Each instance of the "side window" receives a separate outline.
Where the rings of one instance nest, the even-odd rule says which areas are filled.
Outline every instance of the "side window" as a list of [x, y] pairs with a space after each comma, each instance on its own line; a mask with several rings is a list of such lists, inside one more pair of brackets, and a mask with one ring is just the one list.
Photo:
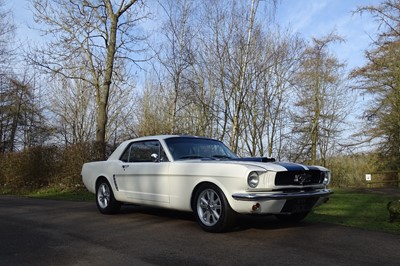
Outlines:
[[156, 154], [158, 157], [160, 162], [168, 161], [167, 157], [160, 143], [157, 141], [151, 140], [153, 141], [147, 141], [135, 142], [131, 143], [129, 147], [125, 151], [120, 158], [121, 161], [128, 162], [153, 162], [152, 154]]
[[151, 155], [154, 151], [153, 143], [151, 142], [136, 142], [131, 145], [131, 150], [130, 155], [129, 162], [151, 162]]

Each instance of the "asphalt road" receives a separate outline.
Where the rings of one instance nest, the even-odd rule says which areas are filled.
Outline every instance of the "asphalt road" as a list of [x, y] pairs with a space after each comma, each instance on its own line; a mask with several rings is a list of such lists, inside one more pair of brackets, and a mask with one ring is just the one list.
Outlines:
[[242, 217], [239, 222], [239, 227], [232, 232], [221, 234], [207, 233], [201, 230], [190, 213], [186, 213], [133, 206], [124, 206], [120, 214], [111, 216], [101, 215], [97, 210], [94, 202], [71, 202], [0, 196], [0, 265], [400, 265], [400, 236], [325, 224], [313, 223], [305, 221], [296, 226], [282, 225], [271, 217]]

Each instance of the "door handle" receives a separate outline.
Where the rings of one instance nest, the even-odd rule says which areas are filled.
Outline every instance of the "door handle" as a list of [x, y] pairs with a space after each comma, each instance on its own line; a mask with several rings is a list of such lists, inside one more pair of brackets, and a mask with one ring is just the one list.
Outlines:
[[128, 165], [122, 165], [122, 167], [124, 170], [130, 166]]

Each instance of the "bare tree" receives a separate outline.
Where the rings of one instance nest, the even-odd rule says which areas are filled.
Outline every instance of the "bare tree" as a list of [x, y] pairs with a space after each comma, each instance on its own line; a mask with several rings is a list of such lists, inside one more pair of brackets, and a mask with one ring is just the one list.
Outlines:
[[357, 83], [355, 87], [372, 98], [368, 106], [364, 112], [364, 126], [359, 135], [363, 136], [368, 143], [376, 143], [379, 153], [383, 159], [385, 170], [389, 169], [398, 170], [400, 166], [400, 63], [400, 0], [386, 0], [377, 5], [362, 6], [355, 11], [361, 14], [370, 13], [379, 26], [377, 36], [373, 36], [374, 40], [370, 49], [364, 53], [367, 61], [366, 65], [354, 70], [351, 75]]
[[194, 1], [187, 0], [181, 1], [160, 1], [159, 4], [163, 11], [163, 13], [166, 18], [161, 28], [162, 37], [160, 39], [161, 43], [156, 53], [158, 61], [164, 74], [158, 74], [162, 81], [158, 85], [165, 91], [169, 91], [168, 96], [168, 101], [169, 125], [169, 132], [172, 133], [182, 131], [182, 127], [177, 125], [183, 125], [182, 121], [178, 121], [179, 115], [183, 113], [182, 110], [186, 110], [185, 106], [190, 104], [189, 102], [190, 98], [187, 97], [188, 93], [188, 73], [195, 62], [194, 53], [192, 45], [194, 37], [193, 25], [194, 11], [195, 10]]
[[[85, 142], [90, 142], [94, 139], [95, 133], [96, 107], [96, 103], [94, 95], [95, 91], [88, 88], [89, 84], [81, 80], [69, 79], [62, 76], [57, 76], [48, 81], [51, 92], [49, 96], [50, 106], [50, 110], [54, 115], [53, 127], [57, 129], [57, 137], [60, 137], [65, 146]], [[108, 116], [106, 142], [113, 146], [121, 141], [124, 136], [129, 135], [127, 131], [132, 129], [131, 125], [134, 119], [133, 112], [134, 104], [137, 100], [132, 89], [130, 89], [128, 84], [123, 84], [117, 79], [110, 88], [110, 96], [108, 108]]]
[[9, 68], [8, 63], [10, 62], [10, 58], [12, 54], [11, 46], [15, 32], [15, 25], [13, 21], [12, 14], [9, 10], [5, 10], [3, 7], [5, 6], [5, 1], [0, 0], [0, 75], [5, 73], [6, 68]]
[[265, 32], [257, 41], [258, 45], [254, 48], [259, 51], [256, 57], [252, 73], [253, 80], [252, 85], [252, 89], [246, 101], [246, 107], [243, 111], [247, 128], [242, 137], [246, 145], [250, 155], [271, 156], [280, 158], [285, 140], [285, 135], [289, 128], [288, 100], [295, 75], [299, 68], [301, 55], [304, 49], [304, 44], [303, 40], [288, 31], [283, 31], [279, 30]]
[[[52, 38], [46, 47], [35, 49], [29, 58], [32, 63], [41, 67], [44, 71], [74, 80], [80, 80], [89, 84], [84, 88], [93, 88], [96, 101], [96, 140], [99, 150], [98, 158], [105, 158], [106, 127], [109, 118], [108, 111], [111, 87], [115, 79], [115, 69], [128, 63], [137, 62], [130, 57], [144, 47], [139, 44], [144, 39], [133, 31], [140, 21], [146, 17], [144, 4], [138, 0], [122, 1], [100, 0], [78, 0], [57, 0], [53, 1], [43, 0], [31, 0], [36, 23], [45, 25], [40, 30], [46, 35]], [[82, 68], [86, 71], [78, 71]]]
[[[146, 78], [146, 81], [144, 85], [144, 90], [138, 105], [136, 110], [138, 125], [138, 135], [150, 135], [165, 134], [170, 133], [170, 113], [168, 112], [170, 104], [168, 100], [169, 98], [169, 92], [164, 91], [158, 82], [151, 78]], [[157, 74], [152, 72], [152, 76]]]
[[302, 69], [297, 76], [297, 99], [294, 103], [297, 109], [293, 114], [294, 124], [293, 131], [296, 143], [293, 160], [309, 160], [311, 164], [316, 164], [319, 157], [325, 165], [326, 154], [329, 147], [329, 143], [333, 144], [335, 139], [340, 131], [340, 124], [343, 123], [346, 115], [346, 94], [343, 92], [347, 89], [344, 85], [343, 72], [344, 64], [339, 62], [335, 56], [329, 53], [328, 47], [332, 42], [343, 41], [342, 38], [332, 33], [320, 39], [314, 38], [312, 44], [305, 52], [302, 62]]
[[65, 146], [78, 143], [91, 141], [95, 132], [95, 103], [93, 95], [94, 91], [87, 88], [88, 84], [80, 80], [71, 80], [60, 76], [61, 77], [54, 78], [50, 84], [50, 89], [52, 93], [49, 96], [50, 104], [50, 110], [55, 114], [54, 125]]
[[239, 3], [235, 1], [221, 2], [216, 1], [211, 5], [206, 6], [204, 26], [206, 26], [210, 37], [204, 40], [209, 43], [204, 45], [209, 62], [206, 66], [211, 74], [212, 79], [211, 83], [219, 88], [218, 96], [221, 100], [218, 109], [220, 120], [219, 138], [222, 139], [228, 138], [231, 148], [236, 152], [238, 151], [240, 135], [244, 132], [242, 127], [244, 103], [249, 91], [249, 78], [247, 70], [251, 62], [254, 58], [254, 50], [252, 49], [254, 28], [255, 28], [255, 17], [258, 9], [259, 1], [254, 0], [248, 5]]
[[11, 152], [43, 143], [48, 138], [49, 132], [47, 125], [44, 121], [43, 111], [38, 102], [32, 82], [31, 78], [25, 74], [22, 80], [20, 80], [15, 77], [10, 77], [0, 74], [0, 152]]
[[246, 34], [245, 41], [242, 45], [240, 53], [238, 74], [238, 80], [235, 82], [237, 87], [233, 92], [233, 98], [235, 103], [233, 109], [232, 125], [232, 129], [230, 145], [234, 152], [237, 152], [238, 147], [239, 143], [239, 137], [241, 132], [240, 125], [242, 123], [241, 118], [242, 109], [244, 108], [245, 100], [249, 91], [249, 84], [244, 84], [250, 77], [246, 76], [248, 67], [251, 55], [254, 52], [251, 48], [251, 44], [253, 43], [253, 39], [254, 23], [257, 10], [259, 4], [259, 0], [252, 0], [249, 12], [247, 30]]

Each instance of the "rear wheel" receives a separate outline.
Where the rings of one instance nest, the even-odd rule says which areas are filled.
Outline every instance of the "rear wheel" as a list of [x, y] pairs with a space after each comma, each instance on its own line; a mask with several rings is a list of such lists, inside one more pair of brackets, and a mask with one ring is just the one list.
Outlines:
[[229, 230], [233, 225], [235, 221], [235, 213], [231, 208], [226, 198], [220, 189], [216, 186], [212, 184], [203, 184], [197, 191], [195, 195], [194, 210], [196, 219], [198, 223], [205, 231], [210, 232], [221, 232]]
[[102, 179], [98, 182], [96, 192], [96, 201], [97, 207], [100, 212], [104, 214], [113, 214], [119, 211], [120, 207], [121, 207], [121, 203], [116, 200], [115, 198], [111, 187], [107, 180], [103, 179]]

